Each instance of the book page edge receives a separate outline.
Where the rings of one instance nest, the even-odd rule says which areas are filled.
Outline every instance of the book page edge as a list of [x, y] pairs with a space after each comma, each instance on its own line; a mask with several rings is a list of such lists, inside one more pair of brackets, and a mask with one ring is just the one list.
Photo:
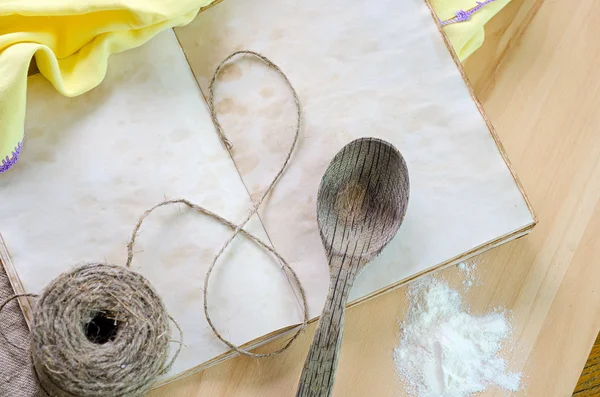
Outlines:
[[[537, 221], [533, 220], [532, 222], [519, 229], [481, 245], [471, 250], [411, 276], [389, 285], [370, 294], [350, 302], [347, 307], [353, 307], [379, 296], [392, 291], [413, 281], [418, 278], [454, 265], [501, 245], [527, 235], [535, 225]], [[0, 264], [4, 267], [11, 285], [15, 293], [26, 293], [14, 267], [5, 241], [0, 234]], [[153, 388], [159, 387], [196, 373], [220, 363], [237, 355], [234, 351], [228, 351], [204, 363], [165, 380], [159, 382]], [[299, 325], [290, 325], [248, 342], [241, 347], [251, 350], [283, 337], [296, 330]], [[27, 324], [30, 328], [32, 304], [28, 297], [18, 298], [19, 303]], [[309, 324], [318, 321], [319, 317], [310, 318]]]
[[[394, 290], [418, 278], [456, 264], [503, 244], [527, 235], [535, 225], [535, 219], [532, 222], [521, 228], [476, 247], [471, 250], [404, 279], [400, 280], [370, 294], [350, 302], [346, 307], [352, 307]], [[6, 244], [0, 234], [0, 263], [4, 268], [15, 293], [28, 293], [24, 289], [13, 264]], [[235, 352], [229, 351], [218, 356], [202, 364], [181, 373], [171, 378], [166, 379], [156, 384], [154, 388], [159, 387], [203, 370], [235, 356]], [[275, 331], [246, 343], [242, 347], [250, 350], [282, 337], [296, 329], [299, 325], [295, 324]], [[19, 298], [19, 304], [26, 320], [28, 327], [30, 327], [32, 305], [28, 298]], [[318, 321], [319, 316], [311, 319], [309, 323]]]
[[[10, 284], [15, 294], [24, 294], [29, 292], [25, 290], [14, 266], [7, 246], [1, 234], [0, 235], [0, 265], [2, 265], [7, 275]], [[32, 308], [32, 304], [29, 297], [19, 297], [17, 300], [26, 321], [27, 327], [31, 330]]]
[[471, 97], [484, 120], [490, 133], [503, 160], [511, 173], [514, 181], [522, 196], [533, 219], [533, 226], [538, 223], [538, 218], [536, 213], [512, 164], [496, 131], [479, 100], [476, 96], [474, 90], [458, 57], [434, 10], [430, 0], [424, 0], [443, 40], [455, 64], [458, 69]]
[[[350, 308], [397, 289], [421, 277], [438, 271], [457, 264], [478, 255], [491, 249], [527, 235], [535, 225], [536, 221], [532, 219], [532, 222], [514, 231], [476, 247], [469, 251], [415, 274], [391, 284], [372, 293], [348, 303], [346, 307]], [[238, 355], [238, 354], [232, 351], [228, 351], [198, 366], [183, 372], [171, 378], [166, 379], [158, 383], [154, 388], [159, 387], [196, 373], [225, 361]], [[291, 333], [296, 330], [299, 325], [295, 324], [272, 332], [254, 340], [248, 342], [241, 346], [247, 350], [252, 350]], [[309, 319], [309, 324], [318, 321], [319, 316]]]

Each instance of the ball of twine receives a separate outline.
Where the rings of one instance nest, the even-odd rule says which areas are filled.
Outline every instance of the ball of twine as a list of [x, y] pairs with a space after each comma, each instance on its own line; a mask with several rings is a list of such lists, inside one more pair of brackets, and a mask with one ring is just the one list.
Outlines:
[[49, 284], [38, 298], [33, 311], [31, 333], [31, 352], [36, 373], [44, 390], [52, 397], [90, 397], [94, 396], [129, 397], [143, 396], [149, 391], [157, 377], [168, 371], [173, 360], [168, 364], [170, 333], [169, 316], [161, 299], [149, 282], [139, 274], [120, 266], [100, 264], [88, 264], [62, 274]]

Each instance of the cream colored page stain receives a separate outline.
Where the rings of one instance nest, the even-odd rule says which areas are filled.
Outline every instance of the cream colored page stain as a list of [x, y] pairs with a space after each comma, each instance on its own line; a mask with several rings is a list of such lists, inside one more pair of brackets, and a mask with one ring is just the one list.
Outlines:
[[[213, 68], [232, 51], [244, 48], [260, 52], [281, 67], [296, 88], [303, 106], [303, 126], [300, 140], [291, 165], [259, 214], [273, 244], [291, 263], [300, 276], [307, 290], [311, 314], [316, 316], [322, 308], [329, 280], [328, 269], [317, 228], [315, 199], [322, 174], [337, 151], [353, 139], [366, 136], [378, 137], [394, 143], [406, 158], [411, 179], [411, 196], [407, 216], [399, 233], [388, 248], [360, 275], [350, 297], [354, 300], [425, 270], [487, 242], [531, 224], [532, 217], [461, 77], [424, 2], [420, 0], [330, 1], [259, 0], [251, 2], [228, 0], [202, 13], [190, 25], [175, 30], [201, 88], [206, 93]], [[216, 101], [230, 99], [246, 113], [223, 112], [219, 117], [234, 146], [233, 156], [252, 197], [257, 199], [281, 163], [292, 139], [295, 122], [294, 106], [288, 89], [279, 76], [258, 62], [249, 58], [235, 63], [241, 70], [234, 79], [221, 79], [216, 91]], [[249, 159], [260, 158], [259, 165], [248, 166]]]

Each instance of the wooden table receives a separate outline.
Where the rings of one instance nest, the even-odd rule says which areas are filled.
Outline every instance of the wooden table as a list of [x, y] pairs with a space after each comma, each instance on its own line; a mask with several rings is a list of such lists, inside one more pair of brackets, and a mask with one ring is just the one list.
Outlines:
[[[488, 24], [486, 44], [466, 62], [466, 70], [515, 167], [541, 221], [531, 235], [491, 251], [479, 257], [476, 276], [482, 283], [470, 289], [466, 295], [474, 313], [484, 312], [490, 307], [502, 306], [510, 310], [514, 331], [511, 349], [505, 349], [511, 370], [524, 372], [524, 390], [516, 395], [570, 397], [600, 327], [600, 47], [599, 1], [595, 0], [561, 1], [539, 0], [515, 0]], [[401, 288], [348, 311], [335, 396], [402, 396], [402, 382], [396, 376], [391, 356], [398, 339], [399, 325], [407, 309], [406, 290]], [[234, 359], [154, 391], [151, 397], [248, 396], [272, 397], [293, 396], [314, 329], [313, 324], [290, 350], [276, 358], [259, 361], [243, 358]], [[457, 286], [461, 279], [455, 267], [441, 271], [440, 276]], [[502, 396], [503, 392], [491, 390], [483, 396]], [[270, 350], [282, 342], [276, 342], [259, 350]]]
[[600, 396], [600, 335], [598, 335], [594, 344], [590, 355], [585, 365], [574, 392], [573, 397], [595, 397]]

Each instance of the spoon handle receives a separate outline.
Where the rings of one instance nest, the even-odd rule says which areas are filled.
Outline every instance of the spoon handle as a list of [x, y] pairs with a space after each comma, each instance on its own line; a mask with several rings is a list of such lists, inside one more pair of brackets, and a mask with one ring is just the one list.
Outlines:
[[341, 344], [345, 307], [349, 293], [358, 271], [359, 265], [358, 260], [346, 260], [346, 263], [335, 259], [330, 266], [331, 278], [328, 296], [314, 336], [312, 344], [305, 362], [296, 397], [330, 397], [333, 389]]

